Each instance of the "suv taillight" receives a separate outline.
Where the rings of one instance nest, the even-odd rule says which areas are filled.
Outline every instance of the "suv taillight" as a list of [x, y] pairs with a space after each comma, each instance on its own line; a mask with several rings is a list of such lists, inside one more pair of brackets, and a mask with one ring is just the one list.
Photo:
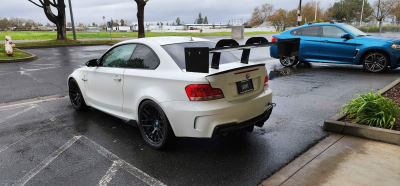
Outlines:
[[265, 78], [264, 82], [264, 86], [267, 86], [268, 84], [268, 74]]
[[272, 37], [272, 42], [274, 42], [278, 40], [278, 38], [276, 37]]
[[219, 99], [224, 98], [224, 95], [221, 89], [217, 88], [212, 88], [211, 85], [207, 84], [191, 84], [193, 85], [188, 85], [185, 89], [186, 93], [189, 98], [190, 101], [206, 101]]

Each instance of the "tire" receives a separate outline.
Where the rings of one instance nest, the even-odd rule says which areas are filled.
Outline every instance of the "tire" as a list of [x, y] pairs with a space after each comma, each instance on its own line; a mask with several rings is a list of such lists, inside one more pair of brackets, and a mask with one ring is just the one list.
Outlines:
[[75, 79], [71, 79], [68, 84], [69, 86], [69, 95], [72, 106], [77, 110], [86, 110], [89, 108], [86, 104], [83, 97], [79, 87]]
[[159, 106], [154, 102], [150, 100], [145, 100], [139, 108], [139, 120], [138, 124], [143, 138], [147, 144], [151, 147], [155, 149], [161, 149], [166, 147], [171, 140], [175, 137], [167, 117], [163, 111], [160, 106]]
[[298, 64], [299, 63], [298, 56], [284, 56], [280, 57], [280, 62], [283, 66], [288, 67], [293, 67], [293, 66]]
[[371, 52], [364, 56], [363, 61], [363, 66], [365, 70], [375, 73], [385, 71], [383, 70], [387, 69], [390, 60], [389, 58], [385, 53], [381, 52]]

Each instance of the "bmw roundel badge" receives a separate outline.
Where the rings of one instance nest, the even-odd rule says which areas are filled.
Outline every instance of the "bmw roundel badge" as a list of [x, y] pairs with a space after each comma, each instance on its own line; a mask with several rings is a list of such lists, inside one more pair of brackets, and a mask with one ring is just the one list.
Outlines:
[[248, 79], [250, 78], [250, 74], [248, 72], [246, 75], [247, 80]]

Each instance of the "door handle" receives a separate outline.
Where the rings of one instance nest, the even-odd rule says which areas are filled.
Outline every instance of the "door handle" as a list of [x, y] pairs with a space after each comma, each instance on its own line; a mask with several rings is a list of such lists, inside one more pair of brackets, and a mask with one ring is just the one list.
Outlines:
[[88, 80], [84, 77], [83, 79], [82, 77], [82, 81], [86, 81]]
[[120, 77], [116, 76], [113, 78], [113, 79], [119, 82], [122, 80]]
[[326, 40], [324, 42], [326, 43], [330, 41]]

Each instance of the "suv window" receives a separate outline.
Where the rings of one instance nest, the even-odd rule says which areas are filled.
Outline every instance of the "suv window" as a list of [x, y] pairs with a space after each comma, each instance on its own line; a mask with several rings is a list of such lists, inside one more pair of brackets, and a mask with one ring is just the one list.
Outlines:
[[302, 35], [302, 29], [297, 29], [292, 31], [291, 30], [291, 35], [295, 35], [300, 36]]
[[129, 60], [127, 64], [127, 68], [147, 69], [149, 69], [153, 70], [157, 68], [160, 62], [158, 57], [153, 50], [148, 47], [149, 46], [142, 45], [138, 45], [133, 53], [132, 57]]
[[99, 66], [106, 67], [122, 67], [122, 68], [126, 67], [127, 60], [128, 61], [131, 57], [131, 56], [137, 45], [135, 44], [128, 44], [130, 45], [125, 45], [119, 46], [115, 48], [110, 50], [109, 52], [104, 55]]
[[345, 33], [348, 33], [346, 32], [340, 28], [339, 28], [335, 26], [323, 26], [323, 37], [334, 38], [341, 38], [341, 35]]
[[308, 36], [315, 37], [319, 37], [319, 30], [320, 26], [308, 26], [310, 27], [306, 27], [302, 28], [302, 36]]

